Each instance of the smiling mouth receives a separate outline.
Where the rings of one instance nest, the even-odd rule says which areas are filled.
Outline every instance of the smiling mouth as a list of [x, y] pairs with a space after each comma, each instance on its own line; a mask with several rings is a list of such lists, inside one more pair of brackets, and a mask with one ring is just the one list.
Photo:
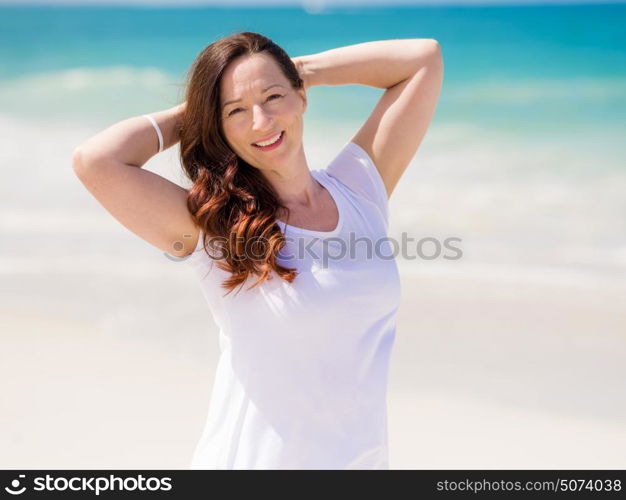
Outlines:
[[282, 131], [279, 136], [277, 140], [273, 143], [267, 146], [260, 146], [256, 144], [252, 144], [254, 147], [263, 151], [267, 151], [275, 149], [283, 142], [285, 131]]

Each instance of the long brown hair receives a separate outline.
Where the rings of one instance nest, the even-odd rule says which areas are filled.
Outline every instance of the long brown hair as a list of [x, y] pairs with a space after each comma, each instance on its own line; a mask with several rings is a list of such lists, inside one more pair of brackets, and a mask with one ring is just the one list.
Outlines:
[[[275, 220], [279, 209], [290, 212], [279, 200], [274, 190], [258, 169], [252, 166], [235, 154], [227, 143], [223, 132], [220, 108], [220, 82], [227, 66], [237, 57], [263, 52], [273, 57], [294, 89], [305, 88], [295, 65], [286, 52], [267, 37], [253, 32], [236, 32], [205, 47], [191, 65], [186, 78], [186, 109], [182, 118], [180, 134], [180, 158], [183, 168], [193, 184], [188, 194], [187, 205], [198, 226], [202, 228], [204, 250], [211, 256], [207, 249], [209, 239], [211, 248], [219, 248], [220, 258], [215, 261], [219, 267], [232, 275], [221, 284], [229, 293], [253, 274], [260, 277], [250, 288], [272, 278], [272, 271], [291, 283], [297, 275], [296, 269], [282, 266], [276, 260], [276, 255], [285, 243], [285, 238]], [[254, 259], [249, 255], [253, 249]]]

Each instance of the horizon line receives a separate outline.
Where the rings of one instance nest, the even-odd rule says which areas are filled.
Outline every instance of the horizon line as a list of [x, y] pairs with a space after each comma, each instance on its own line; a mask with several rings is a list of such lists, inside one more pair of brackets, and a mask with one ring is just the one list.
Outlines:
[[85, 7], [89, 6], [144, 7], [249, 7], [301, 7], [307, 10], [322, 11], [328, 8], [343, 7], [358, 7], [415, 6], [446, 6], [451, 7], [456, 6], [465, 7], [498, 6], [507, 7], [563, 5], [613, 5], [626, 4], [626, 0], [268, 0], [261, 2], [257, 0], [29, 0], [0, 0], [0, 6], [80, 6]]

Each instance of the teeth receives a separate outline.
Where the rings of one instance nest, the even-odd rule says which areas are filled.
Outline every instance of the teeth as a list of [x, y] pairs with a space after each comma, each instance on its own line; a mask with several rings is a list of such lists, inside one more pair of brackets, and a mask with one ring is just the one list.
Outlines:
[[282, 133], [282, 132], [276, 135], [273, 140], [271, 138], [270, 140], [258, 143], [255, 143], [255, 145], [263, 146], [267, 146], [272, 144], [276, 142], [280, 137]]

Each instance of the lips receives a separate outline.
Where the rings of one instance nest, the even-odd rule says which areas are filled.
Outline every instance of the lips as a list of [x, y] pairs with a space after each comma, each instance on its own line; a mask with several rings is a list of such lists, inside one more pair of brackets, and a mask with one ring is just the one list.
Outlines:
[[282, 136], [283, 131], [279, 132], [277, 132], [266, 137], [267, 138], [261, 139], [251, 144], [254, 145], [258, 145], [258, 143], [265, 142], [274, 138], [280, 133]]
[[284, 141], [285, 131], [282, 131], [279, 137], [275, 142], [268, 146], [259, 146], [255, 144], [251, 144], [258, 150], [266, 152], [267, 151], [272, 151], [280, 147], [283, 141]]

